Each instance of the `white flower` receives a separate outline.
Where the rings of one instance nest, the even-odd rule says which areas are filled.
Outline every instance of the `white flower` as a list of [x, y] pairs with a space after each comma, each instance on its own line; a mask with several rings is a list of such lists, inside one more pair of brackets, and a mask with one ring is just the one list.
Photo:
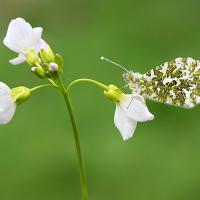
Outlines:
[[10, 63], [16, 65], [21, 63], [25, 61], [25, 55], [28, 51], [32, 49], [36, 51], [37, 53], [40, 49], [44, 49], [48, 48], [48, 44], [42, 39], [42, 35], [43, 29], [40, 27], [34, 28], [27, 22], [23, 19], [21, 18], [17, 18], [13, 20], [9, 24], [6, 36], [4, 39], [3, 43], [10, 49], [15, 52], [19, 54], [17, 58], [10, 60]]
[[5, 84], [1, 82], [0, 83], [0, 124], [5, 124], [9, 122], [12, 118], [15, 112], [16, 106], [15, 100], [14, 99], [11, 94], [11, 89]]
[[114, 119], [114, 121], [115, 125], [118, 129], [124, 141], [132, 137], [136, 128], [137, 124], [137, 122], [143, 122], [147, 121], [152, 120], [154, 119], [154, 115], [151, 114], [148, 109], [142, 96], [136, 94], [130, 95], [126, 95], [124, 94], [120, 101], [116, 104], [116, 109]]

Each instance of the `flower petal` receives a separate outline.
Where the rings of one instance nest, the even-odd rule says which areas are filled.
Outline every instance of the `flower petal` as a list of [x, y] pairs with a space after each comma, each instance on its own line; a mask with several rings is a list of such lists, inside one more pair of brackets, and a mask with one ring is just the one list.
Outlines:
[[5, 124], [9, 122], [12, 118], [15, 112], [16, 106], [16, 105], [11, 95], [11, 91], [9, 87], [5, 84], [1, 82], [0, 83], [0, 124]]
[[9, 61], [11, 64], [16, 65], [23, 63], [25, 60], [25, 56], [23, 54], [19, 54], [18, 57], [15, 58]]
[[6, 95], [10, 94], [10, 90], [11, 91], [9, 87], [5, 84], [2, 82], [0, 82], [0, 96], [5, 95], [6, 93]]
[[125, 99], [121, 102], [121, 104], [123, 108], [127, 114], [131, 119], [136, 121], [138, 122], [142, 122], [155, 119], [154, 118], [154, 115], [150, 113], [148, 109], [142, 96], [138, 95], [125, 95]]
[[45, 40], [41, 39], [39, 45], [39, 49], [46, 49], [44, 50], [48, 49], [49, 45], [47, 44]]
[[28, 50], [32, 48], [35, 49], [38, 44], [39, 40], [40, 42], [42, 31], [42, 29], [40, 28], [33, 29], [32, 26], [23, 19], [21, 18], [17, 18], [13, 20], [12, 20], [9, 25], [6, 36], [4, 39], [3, 43], [9, 48], [14, 51], [18, 53], [24, 53]]
[[42, 36], [43, 28], [41, 27], [35, 27], [37, 28], [33, 28], [33, 31], [34, 33], [37, 38], [41, 38]]
[[129, 118], [126, 114], [126, 112], [124, 112], [124, 110], [120, 104], [118, 104], [117, 103], [116, 108], [114, 119], [115, 126], [117, 127], [120, 132], [121, 136], [122, 136], [123, 140], [126, 140], [132, 137], [136, 128], [137, 124], [137, 122]]
[[43, 39], [41, 39], [43, 30], [43, 28], [39, 27], [35, 27], [37, 28], [33, 28], [33, 31], [38, 40], [37, 41], [35, 46], [34, 49], [35, 50], [38, 52], [41, 48], [42, 45], [44, 44], [45, 46], [46, 42], [45, 41], [45, 45], [43, 42]]
[[16, 105], [12, 99], [12, 97], [11, 96], [7, 96], [7, 98], [4, 98], [4, 101], [1, 101], [0, 110], [0, 125], [3, 124], [5, 124], [9, 122], [12, 118], [14, 114], [16, 109]]

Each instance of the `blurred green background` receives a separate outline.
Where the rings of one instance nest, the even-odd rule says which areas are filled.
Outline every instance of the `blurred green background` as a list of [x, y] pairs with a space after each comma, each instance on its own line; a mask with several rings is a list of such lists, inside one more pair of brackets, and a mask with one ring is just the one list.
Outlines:
[[[63, 55], [65, 62], [64, 80], [68, 83], [76, 78], [87, 77], [94, 78], [107, 84], [113, 83], [121, 87], [125, 84], [122, 79], [122, 71], [117, 67], [101, 61], [100, 56], [104, 55], [135, 71], [144, 72], [156, 66], [179, 56], [190, 56], [196, 59], [200, 58], [200, 17], [199, 13], [200, 1], [192, 0], [159, 0], [155, 1], [141, 0], [108, 1], [98, 0], [0, 0], [0, 37], [3, 41], [9, 21], [18, 16], [23, 17], [35, 27], [41, 25], [44, 29], [44, 37], [55, 51]], [[190, 110], [178, 108], [152, 102], [148, 102], [149, 109], [155, 116], [155, 121], [139, 124], [135, 134], [131, 140], [124, 142], [114, 126], [113, 119], [115, 105], [102, 95], [102, 89], [84, 83], [73, 88], [71, 95], [77, 118], [86, 163], [90, 197], [91, 200], [135, 200], [200, 200], [200, 161], [199, 157], [200, 147], [200, 106]], [[0, 200], [81, 200], [78, 169], [72, 131], [61, 94], [51, 89], [44, 89], [33, 95], [31, 99], [19, 107], [12, 122], [5, 126], [0, 127]], [[0, 64], [1, 68], [0, 79], [11, 87], [22, 85], [30, 87], [35, 86], [43, 82], [33, 75], [25, 64], [18, 66], [11, 66], [7, 61], [17, 55], [0, 44]]]

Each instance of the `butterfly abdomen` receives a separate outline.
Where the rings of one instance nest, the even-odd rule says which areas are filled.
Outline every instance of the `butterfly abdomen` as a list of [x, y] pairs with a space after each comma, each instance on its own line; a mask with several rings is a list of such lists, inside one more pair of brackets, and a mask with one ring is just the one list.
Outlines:
[[141, 94], [153, 100], [170, 104], [178, 106], [181, 106], [189, 108], [193, 107], [200, 102], [200, 61], [189, 58], [177, 58], [169, 62], [164, 63], [164, 64], [157, 67], [144, 74], [140, 80]]

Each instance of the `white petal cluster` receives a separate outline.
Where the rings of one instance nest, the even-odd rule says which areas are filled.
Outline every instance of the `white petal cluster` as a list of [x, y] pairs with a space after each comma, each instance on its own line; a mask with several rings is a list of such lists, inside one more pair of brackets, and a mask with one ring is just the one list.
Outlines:
[[27, 22], [23, 19], [21, 18], [17, 18], [13, 20], [9, 24], [6, 36], [4, 39], [3, 43], [10, 49], [15, 52], [19, 54], [17, 58], [10, 60], [10, 63], [16, 65], [21, 63], [25, 61], [25, 55], [28, 51], [32, 49], [36, 51], [37, 52], [42, 48], [46, 49], [48, 46], [46, 42], [42, 39], [42, 35], [43, 29], [40, 27], [34, 28]]
[[5, 84], [1, 82], [0, 83], [0, 124], [5, 124], [9, 122], [12, 118], [15, 112], [16, 107], [16, 103], [15, 103], [14, 99], [11, 94], [11, 89]]
[[154, 119], [154, 115], [150, 113], [146, 105], [143, 97], [137, 94], [132, 94], [134, 95], [124, 95], [124, 96], [119, 103], [116, 103], [116, 109], [114, 119], [115, 126], [117, 127], [120, 132], [121, 135], [124, 141], [132, 137], [136, 128], [137, 124], [137, 122], [143, 122], [147, 121], [152, 120]]

